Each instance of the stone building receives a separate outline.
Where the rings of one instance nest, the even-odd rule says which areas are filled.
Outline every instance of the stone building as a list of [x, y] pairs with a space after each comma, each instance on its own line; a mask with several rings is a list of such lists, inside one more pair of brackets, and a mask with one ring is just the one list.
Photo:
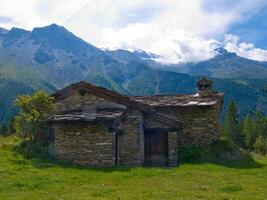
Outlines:
[[126, 96], [107, 89], [84, 82], [72, 84], [52, 95], [55, 99], [57, 110], [54, 114], [49, 117], [47, 121], [47, 134], [49, 141], [51, 154], [60, 159], [66, 160], [76, 164], [101, 167], [117, 166], [176, 166], [179, 162], [179, 157], [178, 153], [179, 148], [189, 144], [206, 145], [218, 140], [219, 136], [220, 116], [223, 100], [223, 94], [212, 91], [212, 82], [206, 79], [203, 79], [197, 82], [199, 93], [192, 95], [178, 95], [168, 96], [164, 95], [150, 96]]

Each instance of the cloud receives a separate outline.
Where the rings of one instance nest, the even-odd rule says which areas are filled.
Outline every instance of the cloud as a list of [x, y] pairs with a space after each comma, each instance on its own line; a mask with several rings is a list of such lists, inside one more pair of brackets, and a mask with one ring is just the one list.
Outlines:
[[[178, 30], [180, 30], [203, 37], [215, 37], [226, 31], [229, 25], [236, 21], [240, 20], [241, 16], [244, 11], [240, 13], [232, 12], [225, 12], [220, 10], [212, 11], [203, 9], [206, 0], [189, 0], [185, 1], [181, 0], [155, 0], [151, 1], [145, 0], [128, 1], [124, 0], [118, 0], [114, 1], [110, 0], [103, 0], [92, 3], [92, 1], [88, 1], [88, 4], [74, 14], [63, 24], [68, 27], [82, 37], [95, 44], [101, 43], [103, 39], [100, 37], [102, 30], [108, 27], [113, 29], [113, 31], [120, 31], [130, 26], [136, 25], [137, 28], [140, 23], [146, 26], [153, 29], [153, 26], [157, 26], [161, 29]], [[146, 15], [143, 13], [147, 13], [150, 9], [150, 15]], [[131, 18], [131, 16], [135, 16], [135, 19]], [[155, 10], [158, 12], [151, 12]]]
[[240, 38], [238, 36], [230, 34], [226, 34], [225, 37], [224, 43], [225, 49], [226, 49], [231, 52], [235, 52], [239, 56], [255, 60], [260, 61], [267, 61], [267, 50], [259, 49], [261, 48], [256, 48], [254, 44], [252, 43], [240, 42]]
[[[164, 9], [154, 17], [144, 23], [130, 23], [123, 28], [109, 27], [104, 28], [102, 32], [102, 36], [99, 40], [98, 45], [114, 49], [118, 48], [137, 49], [142, 49], [162, 56], [156, 61], [163, 63], [173, 63], [196, 62], [208, 59], [215, 55], [213, 49], [221, 45], [217, 38], [224, 34], [228, 29], [231, 24], [236, 23], [247, 17], [248, 12], [258, 7], [262, 6], [262, 4], [255, 4], [256, 1], [243, 1], [242, 7], [239, 2], [233, 3], [233, 1], [219, 7], [205, 8], [207, 1], [199, 0], [176, 1], [172, 0], [166, 1], [155, 1], [155, 4], [161, 4]], [[226, 8], [229, 11], [225, 12]]]
[[130, 50], [141, 49], [156, 54], [161, 56], [155, 60], [162, 63], [170, 64], [192, 62], [196, 62], [210, 58], [214, 56], [215, 54], [213, 50], [221, 43], [215, 39], [207, 40], [202, 38], [181, 30], [162, 29], [156, 26], [148, 26], [144, 24], [140, 23], [141, 24], [134, 24], [130, 25], [123, 29], [120, 29], [120, 31], [115, 31], [111, 28], [106, 28], [103, 33], [103, 47], [107, 47], [107, 46], [111, 49], [115, 49], [122, 48]]

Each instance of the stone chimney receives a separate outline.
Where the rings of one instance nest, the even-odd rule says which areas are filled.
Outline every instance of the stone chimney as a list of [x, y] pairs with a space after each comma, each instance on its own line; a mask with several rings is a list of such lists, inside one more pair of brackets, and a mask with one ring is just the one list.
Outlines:
[[200, 79], [198, 82], [197, 80], [198, 91], [200, 96], [208, 96], [213, 94], [214, 93], [213, 90], [213, 81], [210, 80], [206, 78], [204, 78]]

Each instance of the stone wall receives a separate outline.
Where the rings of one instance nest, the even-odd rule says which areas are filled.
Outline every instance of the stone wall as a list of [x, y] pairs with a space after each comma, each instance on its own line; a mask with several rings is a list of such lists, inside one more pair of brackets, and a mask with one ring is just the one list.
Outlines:
[[142, 126], [141, 128], [142, 122], [142, 114], [137, 110], [132, 109], [128, 109], [125, 114], [125, 115], [122, 119], [121, 128], [122, 130], [119, 136], [118, 147], [119, 145], [119, 157], [118, 159], [119, 165], [126, 166], [141, 166], [143, 163], [143, 147], [142, 130], [141, 132]]
[[57, 110], [71, 110], [82, 107], [86, 104], [92, 103], [96, 103], [104, 101], [104, 99], [97, 97], [94, 95], [88, 94], [90, 93], [85, 93], [84, 95], [80, 95], [78, 91], [74, 94], [73, 94], [66, 98], [56, 102]]
[[169, 161], [169, 165], [170, 167], [178, 165], [177, 164], [178, 157], [177, 152], [178, 154], [177, 145], [177, 132], [168, 132], [168, 151]]
[[178, 148], [187, 145], [191, 144], [202, 145], [207, 145], [219, 139], [220, 135], [220, 122], [221, 104], [217, 103], [216, 105], [210, 106], [190, 106], [186, 107], [168, 108], [157, 108], [158, 112], [171, 115], [184, 122], [183, 128], [177, 131], [177, 142]]
[[126, 109], [125, 106], [121, 105], [105, 99], [101, 98], [89, 93], [86, 93], [82, 95], [81, 95], [78, 90], [77, 92], [64, 99], [60, 100], [56, 102], [57, 112], [59, 111], [68, 110], [73, 110], [82, 108], [88, 111], [92, 112], [96, 112], [96, 109], [101, 108], [109, 108]]
[[[158, 121], [153, 118], [154, 117], [148, 114], [145, 114], [144, 117], [144, 124], [145, 128], [165, 128], [167, 129], [172, 128], [170, 126]], [[176, 117], [171, 109], [170, 108], [170, 112], [167, 113], [165, 109], [163, 112], [161, 112], [168, 116], [175, 118]], [[174, 116], [171, 116], [172, 115]]]
[[176, 114], [181, 115], [184, 117], [185, 128], [178, 135], [178, 147], [181, 147], [190, 144], [203, 145], [207, 145], [213, 143], [213, 142], [218, 140], [220, 136], [220, 116], [218, 116], [218, 111], [216, 107], [217, 106], [212, 106], [208, 107], [193, 107], [185, 109]]
[[60, 124], [53, 125], [54, 131], [54, 141], [51, 147], [52, 154], [56, 157], [60, 159], [69, 161], [76, 164], [91, 166], [102, 167], [115, 166], [115, 147], [115, 133], [109, 131], [109, 126], [104, 124], [90, 123], [62, 123]]

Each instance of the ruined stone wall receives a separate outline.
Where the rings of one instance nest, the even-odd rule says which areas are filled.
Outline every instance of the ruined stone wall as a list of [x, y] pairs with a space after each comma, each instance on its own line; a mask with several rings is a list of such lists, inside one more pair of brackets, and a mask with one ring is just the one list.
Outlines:
[[63, 123], [61, 124], [53, 125], [55, 135], [54, 141], [52, 144], [51, 153], [56, 157], [60, 159], [69, 161], [76, 164], [91, 166], [102, 167], [115, 166], [115, 133], [109, 132], [109, 128], [103, 124], [91, 123]]
[[141, 166], [143, 163], [143, 147], [142, 130], [141, 132], [142, 126], [142, 115], [138, 110], [132, 109], [128, 109], [125, 114], [125, 115], [122, 120], [121, 127], [122, 130], [119, 136], [118, 147], [119, 145], [119, 157], [118, 159], [119, 165], [126, 166]]

